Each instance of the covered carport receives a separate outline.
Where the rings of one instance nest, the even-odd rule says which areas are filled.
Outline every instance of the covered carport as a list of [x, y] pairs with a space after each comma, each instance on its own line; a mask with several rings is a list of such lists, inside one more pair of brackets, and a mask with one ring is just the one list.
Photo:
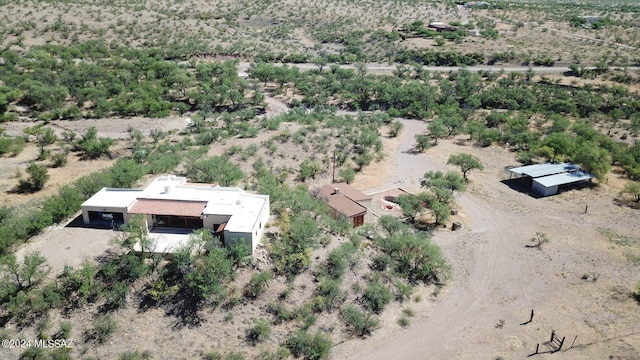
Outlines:
[[548, 196], [557, 194], [562, 186], [569, 185], [586, 180], [590, 180], [594, 177], [592, 174], [582, 171], [574, 171], [554, 175], [537, 178], [533, 180], [532, 189], [535, 192], [543, 196]]
[[138, 190], [103, 188], [97, 193], [82, 204], [82, 215], [84, 224], [98, 226], [111, 226], [115, 224], [124, 224], [128, 219], [128, 207], [134, 202], [136, 198], [141, 192]]

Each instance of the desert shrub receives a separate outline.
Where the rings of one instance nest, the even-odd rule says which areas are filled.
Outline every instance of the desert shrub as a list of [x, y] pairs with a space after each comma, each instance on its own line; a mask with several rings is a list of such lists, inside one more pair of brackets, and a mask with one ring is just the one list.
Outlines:
[[26, 145], [25, 141], [23, 137], [17, 137], [13, 138], [5, 136], [0, 134], [0, 155], [7, 154], [11, 156], [16, 156], [23, 151]]
[[269, 271], [262, 272], [253, 274], [250, 280], [245, 289], [245, 295], [250, 298], [254, 299], [261, 295], [265, 291], [268, 286], [269, 282], [273, 279], [273, 274]]
[[106, 297], [107, 297], [105, 307], [111, 310], [121, 308], [126, 304], [126, 299], [129, 288], [128, 284], [124, 282], [116, 282], [111, 288], [107, 290]]
[[296, 331], [288, 336], [286, 340], [286, 345], [294, 357], [301, 357], [307, 360], [313, 360], [328, 359], [330, 354], [332, 343], [328, 336], [320, 332], [313, 334], [311, 334], [305, 331]]
[[70, 335], [71, 335], [72, 325], [70, 322], [66, 321], [62, 321], [59, 325], [59, 330], [54, 337], [56, 339], [69, 339]]
[[18, 192], [36, 192], [42, 190], [49, 178], [47, 168], [34, 162], [30, 162], [26, 170], [29, 175], [29, 179], [20, 179], [18, 186]]
[[351, 305], [347, 305], [340, 310], [341, 316], [349, 332], [353, 335], [361, 337], [365, 337], [371, 334], [379, 325], [378, 319], [370, 312], [364, 312]]
[[291, 355], [290, 350], [283, 346], [279, 346], [275, 351], [271, 352], [264, 350], [259, 354], [259, 359], [266, 360], [284, 360], [290, 358]]
[[252, 328], [248, 330], [247, 335], [247, 340], [252, 343], [262, 342], [268, 339], [271, 333], [271, 326], [266, 319], [257, 319], [254, 324]]
[[89, 337], [93, 339], [99, 343], [103, 343], [117, 331], [118, 327], [117, 322], [113, 319], [111, 315], [105, 315], [97, 318], [94, 322], [94, 328]]
[[411, 282], [438, 283], [445, 279], [449, 272], [449, 268], [441, 253], [440, 248], [429, 239], [416, 234], [404, 232], [388, 238], [378, 238], [375, 241], [390, 258], [385, 260], [385, 263], [397, 273]]
[[68, 149], [64, 149], [51, 155], [52, 165], [52, 167], [56, 168], [63, 167], [67, 164], [69, 151]]
[[292, 312], [296, 314], [295, 317], [296, 321], [298, 322], [302, 330], [307, 330], [316, 323], [317, 317], [315, 313], [315, 310], [313, 302], [305, 302]]
[[394, 298], [391, 291], [381, 280], [379, 274], [376, 273], [367, 283], [367, 287], [366, 287], [362, 297], [364, 302], [365, 307], [370, 311], [375, 313], [379, 313], [383, 311], [385, 306]]
[[403, 128], [403, 124], [402, 123], [398, 121], [395, 121], [391, 123], [389, 127], [389, 134], [388, 132], [389, 137], [397, 137], [402, 129]]
[[374, 157], [372, 153], [368, 150], [366, 150], [359, 154], [354, 157], [354, 162], [356, 163], [357, 167], [357, 171], [361, 171], [364, 167], [370, 164]]
[[138, 351], [140, 350], [136, 350], [134, 351], [127, 351], [123, 353], [120, 354], [118, 358], [120, 360], [144, 360], [151, 359], [151, 354], [146, 351], [142, 352]]
[[268, 304], [268, 311], [273, 314], [275, 318], [274, 320], [274, 324], [278, 324], [289, 321], [293, 319], [293, 315], [291, 311], [287, 308], [285, 304], [281, 302], [276, 302]]
[[314, 309], [319, 312], [330, 310], [336, 307], [345, 300], [345, 296], [341, 290], [341, 280], [327, 277], [324, 277], [319, 280], [316, 290], [317, 295], [314, 299]]
[[407, 284], [399, 280], [394, 281], [394, 283], [396, 289], [395, 296], [396, 300], [402, 302], [410, 299], [412, 294], [414, 290], [413, 286], [410, 285], [412, 284]]
[[97, 129], [94, 127], [90, 127], [87, 131], [81, 138], [77, 145], [78, 149], [82, 152], [84, 157], [91, 159], [99, 158], [104, 155], [111, 157], [110, 148], [115, 142], [113, 139], [101, 137], [99, 139], [97, 136]]
[[316, 221], [308, 215], [301, 215], [295, 217], [290, 223], [288, 231], [280, 238], [275, 241], [269, 248], [270, 255], [274, 262], [274, 268], [276, 273], [290, 276], [294, 276], [309, 266], [311, 259], [311, 248], [317, 244], [317, 238], [320, 234], [320, 229]]

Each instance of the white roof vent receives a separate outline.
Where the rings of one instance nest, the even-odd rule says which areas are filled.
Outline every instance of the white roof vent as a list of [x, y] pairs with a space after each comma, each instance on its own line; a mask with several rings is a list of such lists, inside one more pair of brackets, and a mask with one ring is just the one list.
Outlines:
[[164, 189], [164, 193], [169, 193], [171, 188], [170, 186], [165, 186]]

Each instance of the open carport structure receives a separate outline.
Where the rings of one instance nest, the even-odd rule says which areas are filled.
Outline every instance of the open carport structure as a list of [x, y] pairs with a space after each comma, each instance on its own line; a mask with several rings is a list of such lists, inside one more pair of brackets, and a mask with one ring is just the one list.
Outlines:
[[541, 177], [533, 180], [532, 189], [535, 192], [543, 196], [548, 196], [557, 194], [560, 187], [564, 185], [569, 185], [574, 183], [592, 179], [595, 177], [591, 174], [583, 171], [574, 171], [548, 176]]
[[591, 179], [595, 176], [581, 170], [580, 166], [576, 164], [566, 163], [547, 163], [543, 164], [538, 164], [516, 167], [508, 169], [510, 173], [510, 179], [514, 174], [518, 175], [528, 187], [530, 182], [531, 190], [543, 196], [548, 196], [557, 194], [560, 188], [564, 185], [568, 185], [578, 182]]
[[576, 171], [581, 169], [579, 165], [568, 163], [547, 163], [543, 164], [537, 164], [511, 168], [509, 170], [511, 175], [515, 174], [522, 177], [537, 178], [552, 175], [569, 172]]

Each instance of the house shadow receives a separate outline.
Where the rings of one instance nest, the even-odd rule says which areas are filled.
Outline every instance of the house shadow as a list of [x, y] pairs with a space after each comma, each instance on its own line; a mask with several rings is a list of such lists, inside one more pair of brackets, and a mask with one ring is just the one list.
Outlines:
[[513, 179], [502, 180], [501, 183], [502, 183], [510, 188], [515, 191], [525, 194], [529, 196], [537, 199], [542, 197], [541, 195], [533, 191], [531, 187], [532, 185], [532, 180], [524, 178], [517, 178]]
[[121, 225], [121, 223], [113, 223], [112, 221], [108, 220], [95, 219], [90, 222], [90, 224], [85, 224], [83, 218], [82, 213], [75, 217], [75, 218], [65, 225], [65, 228], [82, 228], [102, 230], [113, 230], [115, 225]]

